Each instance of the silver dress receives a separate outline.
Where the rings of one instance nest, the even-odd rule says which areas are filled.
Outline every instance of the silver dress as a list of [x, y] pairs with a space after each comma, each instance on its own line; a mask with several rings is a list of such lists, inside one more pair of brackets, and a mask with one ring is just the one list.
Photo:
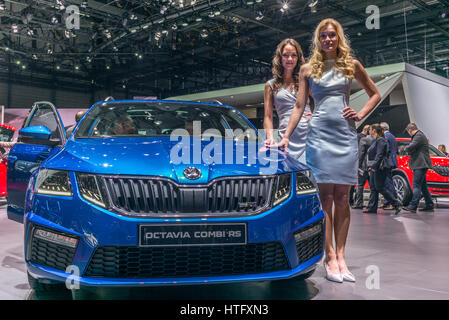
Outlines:
[[306, 161], [308, 166], [310, 166], [318, 183], [325, 183], [351, 185], [357, 184], [358, 159], [358, 153], [357, 134], [354, 120], [346, 120], [343, 116], [343, 108], [347, 107], [349, 102], [351, 80], [345, 77], [333, 68], [334, 60], [325, 60], [325, 68], [321, 79], [308, 78], [315, 104], [315, 110], [309, 122], [309, 129], [306, 147]]
[[[308, 127], [308, 120], [311, 115], [311, 110], [309, 104], [307, 104], [302, 117], [296, 128], [291, 135], [289, 139], [288, 151], [289, 155], [301, 162], [306, 162], [305, 152]], [[279, 134], [281, 140], [287, 127], [297, 96], [297, 92], [292, 92], [285, 88], [281, 87], [275, 95], [274, 93], [274, 106], [279, 118]], [[268, 82], [273, 91], [274, 85], [274, 78]]]

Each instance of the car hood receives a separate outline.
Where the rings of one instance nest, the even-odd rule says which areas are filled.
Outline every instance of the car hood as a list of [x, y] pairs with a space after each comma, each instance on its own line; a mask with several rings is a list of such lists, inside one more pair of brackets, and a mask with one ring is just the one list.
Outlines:
[[[45, 168], [113, 175], [132, 175], [145, 176], [150, 175], [167, 177], [181, 183], [205, 183], [217, 177], [225, 176], [277, 174], [306, 169], [307, 167], [278, 149], [266, 150], [263, 145], [252, 142], [225, 140], [206, 141], [194, 138], [183, 138], [182, 140], [170, 141], [170, 137], [152, 138], [105, 138], [69, 139], [63, 149], [44, 164]], [[183, 175], [186, 167], [195, 167], [201, 170], [201, 178], [194, 180], [189, 180]], [[190, 161], [188, 157], [182, 158], [189, 151], [191, 155]], [[230, 160], [233, 154], [234, 160]]]

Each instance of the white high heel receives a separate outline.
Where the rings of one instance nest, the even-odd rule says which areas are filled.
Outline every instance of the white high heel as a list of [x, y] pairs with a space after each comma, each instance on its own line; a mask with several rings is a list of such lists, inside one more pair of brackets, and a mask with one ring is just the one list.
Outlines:
[[339, 283], [341, 283], [343, 282], [343, 278], [342, 274], [338, 273], [339, 274], [329, 274], [327, 270], [327, 265], [325, 261], [324, 264], [324, 268], [326, 273], [326, 277], [325, 277], [327, 280]]
[[343, 273], [342, 275], [343, 281], [352, 282], [356, 282], [355, 276], [350, 272], [346, 273]]

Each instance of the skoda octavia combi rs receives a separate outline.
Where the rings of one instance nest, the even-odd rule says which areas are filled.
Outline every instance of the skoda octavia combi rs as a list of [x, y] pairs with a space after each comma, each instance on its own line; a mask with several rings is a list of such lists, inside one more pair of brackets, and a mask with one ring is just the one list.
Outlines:
[[308, 168], [277, 149], [263, 150], [263, 139], [247, 119], [230, 106], [188, 102], [133, 100], [100, 102], [91, 107], [68, 138], [55, 106], [47, 102], [36, 102], [19, 134], [19, 142], [12, 148], [8, 158], [8, 218], [24, 223], [24, 250], [30, 285], [38, 291], [74, 279], [82, 286], [141, 286], [271, 280], [310, 276], [323, 255], [324, 233], [324, 217], [315, 180]]

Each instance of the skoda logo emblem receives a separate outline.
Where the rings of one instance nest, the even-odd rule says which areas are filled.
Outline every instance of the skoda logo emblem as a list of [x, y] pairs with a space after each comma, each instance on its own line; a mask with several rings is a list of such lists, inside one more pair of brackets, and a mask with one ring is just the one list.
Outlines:
[[198, 168], [194, 167], [189, 167], [184, 169], [183, 173], [186, 178], [190, 180], [195, 180], [201, 177], [201, 172]]

